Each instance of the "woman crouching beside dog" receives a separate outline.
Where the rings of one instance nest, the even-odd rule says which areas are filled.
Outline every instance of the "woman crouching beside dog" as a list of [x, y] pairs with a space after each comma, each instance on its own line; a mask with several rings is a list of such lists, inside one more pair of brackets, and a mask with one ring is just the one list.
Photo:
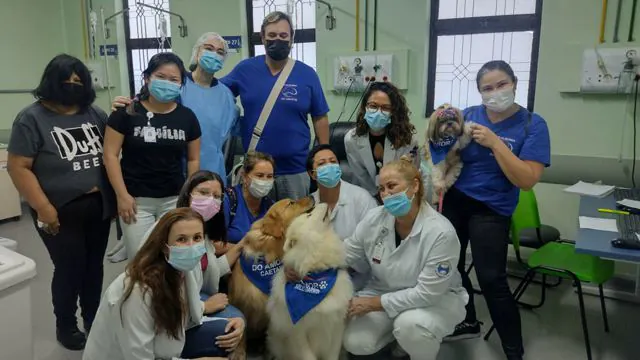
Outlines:
[[436, 360], [443, 337], [451, 333], [465, 316], [465, 307], [468, 297], [456, 267], [460, 253], [460, 245], [455, 230], [449, 221], [423, 200], [423, 185], [420, 173], [409, 160], [395, 160], [381, 168], [379, 180], [379, 190], [384, 206], [371, 210], [357, 226], [354, 234], [345, 240], [348, 266], [359, 273], [371, 272], [372, 277], [368, 284], [351, 301], [349, 312], [350, 319], [344, 337], [344, 348], [353, 355], [371, 355], [379, 353], [396, 339], [398, 345], [393, 351], [393, 356], [410, 356], [412, 360]]
[[[189, 318], [189, 309], [185, 292], [185, 275], [199, 264], [204, 246], [204, 222], [202, 216], [188, 208], [179, 208], [170, 211], [161, 218], [148, 239], [128, 265], [126, 271], [115, 279], [104, 293], [83, 356], [83, 360], [134, 360], [165, 359], [180, 360], [184, 345], [190, 341], [186, 329]], [[243, 321], [231, 319], [227, 324], [227, 328], [241, 337], [243, 329]], [[227, 359], [225, 357], [205, 357], [196, 358], [200, 360]], [[218, 338], [218, 342], [228, 345], [230, 340]]]

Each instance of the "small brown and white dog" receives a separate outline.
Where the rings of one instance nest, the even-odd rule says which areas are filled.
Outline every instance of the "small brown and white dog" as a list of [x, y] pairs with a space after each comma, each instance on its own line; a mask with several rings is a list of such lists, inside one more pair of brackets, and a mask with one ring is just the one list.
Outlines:
[[260, 351], [264, 348], [264, 342], [269, 320], [269, 315], [266, 310], [266, 306], [271, 289], [271, 282], [273, 277], [282, 266], [281, 260], [284, 254], [285, 235], [289, 226], [296, 217], [312, 210], [314, 205], [313, 198], [308, 197], [295, 201], [284, 199], [273, 204], [263, 218], [253, 223], [251, 228], [244, 238], [243, 253], [233, 267], [229, 284], [229, 302], [236, 307], [244, 314], [246, 321], [246, 328], [245, 335], [235, 351], [231, 354], [230, 359], [242, 359], [246, 356], [247, 342], [251, 348]]
[[283, 262], [286, 267], [295, 271], [302, 280], [288, 283], [284, 269], [280, 270], [273, 279], [272, 291], [267, 306], [270, 317], [267, 342], [272, 356], [279, 360], [339, 360], [348, 307], [353, 294], [353, 285], [347, 272], [344, 245], [330, 224], [330, 212], [327, 204], [318, 204], [310, 214], [300, 216], [294, 220], [287, 232]]
[[465, 122], [463, 116], [462, 112], [458, 109], [448, 104], [443, 104], [434, 111], [430, 118], [426, 136], [426, 141], [424, 149], [424, 156], [431, 170], [431, 179], [433, 186], [433, 194], [426, 194], [433, 204], [438, 203], [441, 197], [455, 182], [460, 174], [463, 165], [460, 156], [460, 151], [468, 145], [472, 139], [471, 122]]

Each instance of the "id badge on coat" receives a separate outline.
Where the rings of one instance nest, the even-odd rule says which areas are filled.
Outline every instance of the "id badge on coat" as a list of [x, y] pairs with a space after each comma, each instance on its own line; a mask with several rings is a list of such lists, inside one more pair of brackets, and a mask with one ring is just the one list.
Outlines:
[[156, 132], [155, 128], [149, 126], [145, 126], [144, 128], [143, 126], [143, 131], [144, 141], [147, 143], [155, 143], [156, 141]]
[[384, 253], [384, 246], [383, 242], [377, 242], [375, 246], [373, 252], [372, 259], [373, 263], [378, 264], [380, 264], [382, 260]]

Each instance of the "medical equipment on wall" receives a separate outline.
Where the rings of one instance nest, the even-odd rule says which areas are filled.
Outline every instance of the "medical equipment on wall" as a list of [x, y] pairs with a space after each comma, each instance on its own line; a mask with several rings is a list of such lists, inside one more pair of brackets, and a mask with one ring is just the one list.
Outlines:
[[96, 39], [97, 27], [98, 17], [96, 12], [92, 9], [89, 14], [89, 22], [90, 44], [90, 58], [95, 60], [96, 56]]
[[634, 80], [640, 64], [640, 48], [592, 48], [584, 51], [583, 56], [582, 83], [581, 83], [580, 92], [587, 93], [600, 93], [629, 94], [632, 89]]
[[618, 1], [617, 5], [615, 22], [614, 27], [614, 31], [613, 42], [615, 43], [619, 42], [619, 31], [621, 15], [622, 6], [623, 0], [616, 0]]
[[[135, 6], [149, 8], [156, 11], [159, 17], [158, 34], [159, 50], [163, 51], [167, 43], [168, 33], [168, 22], [165, 15], [174, 16], [180, 20], [180, 25], [178, 25], [180, 36], [184, 38], [188, 35], [188, 29], [185, 20], [180, 14], [157, 7], [139, 2], [137, 2]], [[118, 16], [129, 12], [131, 8], [125, 8], [105, 18], [103, 6], [101, 9], [101, 22], [103, 38], [103, 44], [105, 51], [103, 56], [104, 62], [104, 69], [105, 81], [109, 99], [113, 99], [111, 92], [111, 86], [109, 70], [109, 55], [107, 55], [107, 46], [106, 42], [109, 37], [110, 39], [110, 30], [108, 27], [108, 22]]]

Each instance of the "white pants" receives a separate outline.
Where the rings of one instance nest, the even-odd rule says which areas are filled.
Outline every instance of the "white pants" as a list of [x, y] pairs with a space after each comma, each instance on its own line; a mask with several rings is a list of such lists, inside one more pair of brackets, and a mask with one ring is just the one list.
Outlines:
[[372, 312], [360, 317], [353, 318], [347, 326], [344, 337], [343, 346], [350, 353], [354, 355], [373, 355], [395, 340], [409, 356], [413, 360], [436, 360], [442, 338], [452, 333], [456, 325], [464, 320], [466, 312], [465, 308], [466, 300], [460, 294], [448, 293], [442, 299], [439, 304], [425, 308], [412, 309], [400, 313], [396, 318], [392, 319], [384, 312]]
[[146, 232], [165, 214], [176, 207], [177, 196], [162, 198], [151, 198], [139, 197], [135, 198], [137, 208], [136, 221], [130, 224], [126, 224], [121, 218], [121, 224], [123, 232], [123, 239], [127, 254], [128, 260], [132, 260], [142, 244], [143, 238]]

